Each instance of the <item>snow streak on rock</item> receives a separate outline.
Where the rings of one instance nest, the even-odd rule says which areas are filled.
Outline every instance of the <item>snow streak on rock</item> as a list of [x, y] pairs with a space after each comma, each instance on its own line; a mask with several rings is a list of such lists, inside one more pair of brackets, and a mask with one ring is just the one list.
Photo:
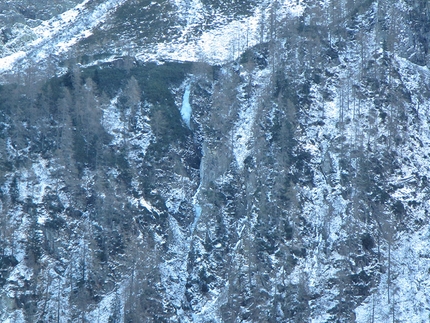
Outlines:
[[102, 124], [107, 132], [113, 136], [112, 144], [117, 145], [121, 144], [124, 140], [124, 134], [126, 126], [124, 122], [121, 118], [120, 112], [116, 105], [118, 102], [118, 96], [111, 100], [110, 104], [103, 112]]
[[11, 312], [9, 316], [2, 322], [5, 323], [25, 323], [25, 317], [23, 313], [23, 310], [16, 310], [12, 312]]
[[202, 185], [204, 185], [205, 171], [206, 173], [205, 162], [205, 148], [203, 145], [202, 152], [202, 157], [200, 165], [199, 173], [200, 177], [200, 182], [195, 194], [194, 194], [193, 198], [192, 203], [194, 207], [194, 220], [191, 227], [191, 235], [193, 235], [199, 220], [202, 214], [202, 207], [200, 204], [200, 197]]
[[[253, 134], [253, 128], [258, 107], [261, 103], [261, 100], [265, 87], [259, 87], [249, 98], [245, 98], [251, 94], [245, 94], [244, 89], [239, 89], [240, 96], [239, 100], [242, 102], [240, 111], [239, 112], [238, 121], [236, 122], [231, 136], [233, 141], [233, 152], [239, 169], [243, 168], [245, 159], [250, 155], [251, 151], [250, 144]], [[254, 86], [257, 84], [268, 84], [268, 80], [270, 76], [268, 68], [267, 70], [260, 71], [254, 76], [244, 72], [244, 77], [250, 79]], [[251, 78], [255, 78], [254, 82]]]
[[185, 286], [187, 278], [187, 268], [189, 249], [189, 240], [186, 233], [182, 232], [181, 228], [176, 220], [173, 216], [169, 215], [169, 225], [172, 237], [172, 243], [169, 250], [169, 259], [160, 264], [160, 270], [162, 285], [166, 290], [166, 294], [170, 298], [165, 300], [174, 306], [180, 311], [178, 314], [181, 314], [181, 305], [185, 292]]
[[120, 322], [124, 322], [124, 301], [126, 298], [125, 294], [127, 289], [129, 285], [129, 281], [126, 280], [121, 283], [118, 288], [105, 296], [103, 298], [97, 305], [96, 308], [87, 314], [87, 318], [90, 322], [107, 323], [112, 322], [112, 317], [114, 317]]
[[185, 22], [187, 27], [184, 31], [184, 34], [186, 34], [187, 30], [198, 25], [203, 21], [204, 17], [204, 6], [200, 0], [192, 0], [188, 1], [180, 0], [173, 0], [175, 4], [178, 9], [178, 15], [180, 20]]

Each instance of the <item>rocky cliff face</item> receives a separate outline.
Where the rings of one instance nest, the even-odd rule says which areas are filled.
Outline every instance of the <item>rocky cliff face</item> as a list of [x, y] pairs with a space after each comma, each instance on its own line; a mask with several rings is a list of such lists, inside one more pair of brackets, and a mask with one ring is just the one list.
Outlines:
[[78, 2], [65, 1], [27, 6], [25, 1], [10, 1], [1, 5], [0, 112], [0, 322], [426, 322], [430, 319], [429, 242], [429, 182], [430, 163], [428, 37], [430, 22], [427, 2], [418, 0], [386, 1], [327, 0], [279, 1], [154, 1], [103, 0]]

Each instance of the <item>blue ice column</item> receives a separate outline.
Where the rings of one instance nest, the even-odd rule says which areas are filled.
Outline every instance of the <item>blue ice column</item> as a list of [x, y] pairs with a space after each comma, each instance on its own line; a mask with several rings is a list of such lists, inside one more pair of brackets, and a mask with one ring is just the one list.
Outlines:
[[190, 93], [190, 85], [187, 85], [184, 93], [183, 98], [181, 110], [180, 112], [183, 120], [187, 126], [189, 129], [190, 127], [190, 122], [192, 111], [192, 109], [189, 101]]

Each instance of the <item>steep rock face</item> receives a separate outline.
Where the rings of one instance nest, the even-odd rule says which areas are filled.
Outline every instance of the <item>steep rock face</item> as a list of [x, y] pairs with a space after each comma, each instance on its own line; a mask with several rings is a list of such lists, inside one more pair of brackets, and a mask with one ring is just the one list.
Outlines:
[[[1, 115], [0, 322], [424, 322], [429, 319], [428, 240], [429, 77], [427, 45], [428, 5], [422, 1], [405, 0], [394, 4], [388, 1], [239, 1], [232, 5], [222, 1], [86, 1], [32, 31], [34, 38], [2, 55]], [[104, 19], [85, 26], [89, 16]], [[54, 49], [61, 48], [56, 58]]]

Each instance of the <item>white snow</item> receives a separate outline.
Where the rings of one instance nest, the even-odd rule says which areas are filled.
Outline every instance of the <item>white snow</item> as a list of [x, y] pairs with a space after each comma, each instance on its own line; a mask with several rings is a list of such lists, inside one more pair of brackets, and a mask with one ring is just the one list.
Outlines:
[[[383, 264], [386, 270], [381, 274], [379, 285], [375, 287], [370, 296], [356, 309], [357, 323], [369, 322], [373, 317], [375, 322], [383, 322], [387, 321], [424, 323], [430, 321], [430, 279], [428, 273], [430, 266], [430, 228], [427, 219], [424, 224], [419, 230], [411, 231], [407, 230], [398, 232], [394, 239], [390, 251], [391, 259], [388, 259], [388, 246], [385, 241], [381, 247], [384, 257]], [[405, 158], [400, 171], [389, 178], [389, 183], [400, 186], [391, 195], [406, 206], [408, 201], [420, 200], [423, 205], [417, 210], [409, 210], [411, 216], [417, 219], [426, 219], [427, 216], [424, 211], [429, 209], [428, 199], [425, 195], [425, 190], [421, 192], [416, 182], [416, 174], [429, 177], [430, 172], [426, 157], [430, 143], [430, 135], [428, 131], [429, 100], [421, 92], [428, 86], [430, 79], [430, 73], [427, 67], [418, 66], [403, 58], [395, 56], [395, 61], [399, 70], [400, 79], [411, 95], [411, 106], [416, 107], [418, 118], [413, 121], [413, 127], [407, 130], [409, 138], [419, 138], [421, 145], [414, 144], [414, 140], [409, 140], [406, 145], [396, 151]], [[389, 277], [387, 267], [390, 261], [391, 272]], [[407, 220], [412, 222], [413, 218]]]
[[111, 145], [118, 146], [122, 145], [126, 141], [133, 146], [140, 147], [140, 151], [130, 150], [128, 151], [129, 157], [133, 160], [137, 160], [141, 159], [136, 155], [144, 155], [151, 142], [153, 135], [151, 128], [148, 122], [149, 118], [143, 113], [141, 105], [138, 106], [134, 117], [136, 120], [136, 128], [138, 129], [139, 133], [130, 138], [129, 130], [125, 121], [124, 118], [129, 118], [131, 112], [129, 108], [122, 111], [122, 114], [118, 106], [118, 100], [121, 93], [113, 98], [108, 106], [103, 109], [102, 124], [108, 133], [112, 135]]
[[202, 214], [202, 208], [199, 201], [201, 192], [201, 188], [204, 183], [205, 175], [204, 177], [205, 171], [205, 146], [203, 146], [202, 151], [202, 157], [199, 170], [200, 174], [200, 182], [198, 187], [193, 197], [192, 202], [194, 209], [194, 218], [193, 222], [191, 226], [191, 235], [192, 237]]
[[[10, 313], [10, 314], [6, 319], [1, 322], [6, 323], [24, 323], [26, 322], [23, 310], [18, 309], [20, 310], [15, 310], [11, 312]], [[0, 319], [2, 319], [1, 316]]]
[[[184, 186], [180, 187], [177, 187], [171, 188], [163, 194], [166, 196], [166, 201], [165, 203], [169, 213], [174, 214], [179, 212], [179, 208], [182, 202], [185, 201], [187, 194], [186, 195], [186, 190]], [[188, 178], [184, 177], [182, 177], [178, 175], [177, 178], [178, 178], [180, 182], [186, 181], [190, 180]]]
[[109, 293], [97, 304], [95, 309], [90, 312], [86, 315], [86, 319], [90, 322], [105, 323], [109, 323], [110, 316], [112, 316], [114, 307], [113, 305], [115, 301], [119, 301], [120, 313], [120, 322], [124, 322], [124, 301], [126, 298], [125, 293], [126, 289], [129, 285], [129, 280], [127, 279], [118, 284], [117, 289]]
[[32, 168], [37, 181], [39, 183], [33, 186], [32, 197], [37, 197], [37, 203], [41, 203], [42, 199], [45, 194], [45, 190], [52, 185], [56, 185], [56, 179], [52, 178], [50, 172], [48, 161], [43, 159], [39, 159], [38, 163], [33, 163]]
[[[191, 0], [187, 1], [181, 0], [173, 0], [175, 4], [178, 9], [178, 15], [180, 20], [186, 21], [187, 30], [192, 28], [192, 27], [197, 25], [202, 22], [204, 18], [203, 9], [203, 3], [199, 0]], [[186, 32], [184, 30], [184, 35]]]
[[[190, 2], [175, 0], [180, 20], [184, 21], [186, 26], [182, 27], [182, 36], [170, 42], [156, 42], [138, 50], [136, 57], [143, 61], [160, 61], [164, 60], [185, 61], [203, 61], [214, 64], [219, 64], [236, 58], [247, 49], [259, 43], [262, 35], [261, 28], [262, 16], [267, 16], [270, 10], [270, 3], [261, 3], [262, 8], [257, 8], [252, 16], [238, 20], [226, 22], [226, 17], [218, 14], [214, 15], [212, 23], [214, 29], [206, 30], [199, 36], [193, 36], [193, 29], [204, 22], [204, 10], [201, 1], [195, 0]], [[13, 53], [0, 59], [0, 72], [12, 71], [16, 67], [21, 67], [39, 62], [51, 55], [62, 55], [71, 49], [75, 44], [91, 35], [94, 28], [102, 24], [113, 11], [128, 0], [109, 0], [98, 5], [93, 9], [88, 9], [92, 1], [86, 0], [75, 7], [31, 29], [30, 33], [34, 36], [35, 40], [23, 44]], [[277, 19], [281, 20], [285, 15], [298, 16], [304, 11], [303, 1], [285, 0], [278, 9]]]
[[[137, 55], [137, 58], [143, 61], [158, 61], [163, 60], [186, 61], [203, 61], [214, 64], [219, 64], [236, 58], [246, 49], [257, 44], [260, 39], [258, 30], [259, 28], [258, 24], [260, 19], [258, 12], [256, 14], [241, 20], [222, 24], [211, 30], [204, 31], [200, 37], [189, 40], [189, 36], [186, 29], [182, 37], [172, 42], [153, 44]], [[218, 24], [215, 20], [214, 24]]]
[[202, 209], [200, 205], [196, 204], [194, 204], [194, 211], [195, 209], [194, 215], [194, 219], [193, 223], [191, 227], [191, 232], [193, 233], [200, 218], [202, 211]]
[[182, 231], [177, 221], [173, 216], [169, 215], [169, 224], [172, 243], [169, 252], [169, 259], [159, 265], [162, 284], [166, 291], [165, 295], [169, 295], [169, 302], [179, 310], [181, 307], [181, 303], [185, 293], [185, 286], [187, 278], [187, 269], [188, 257], [190, 241], [187, 234]]
[[220, 291], [211, 291], [211, 297], [199, 310], [195, 311], [192, 315], [192, 323], [199, 323], [210, 322], [219, 323], [223, 322], [220, 309], [223, 304], [225, 304], [228, 298], [229, 287], [229, 282], [227, 281], [225, 287]]
[[[27, 281], [31, 279], [33, 275], [33, 270], [25, 265], [23, 261], [20, 261], [17, 266], [13, 269], [8, 278], [8, 281], [13, 281], [17, 282], [20, 287], [24, 287], [24, 281]], [[7, 292], [11, 292], [13, 293], [14, 292], [10, 290]]]
[[88, 9], [85, 5], [90, 4], [91, 0], [85, 0], [80, 4], [56, 17], [44, 22], [40, 25], [31, 29], [31, 32], [35, 34], [36, 39], [26, 44], [18, 51], [0, 59], [0, 72], [10, 71], [15, 67], [21, 68], [26, 65], [23, 60], [28, 59], [32, 59], [34, 63], [40, 62], [45, 59], [50, 55], [61, 55], [68, 51], [71, 47], [79, 41], [91, 35], [93, 29], [105, 21], [106, 17], [119, 6], [128, 0], [109, 0], [99, 5], [92, 10]]
[[[243, 102], [239, 111], [238, 121], [234, 125], [231, 136], [233, 140], [233, 153], [239, 169], [243, 169], [245, 159], [250, 155], [252, 149], [250, 145], [253, 135], [253, 129], [257, 111], [260, 104], [262, 104], [261, 100], [262, 94], [265, 89], [264, 87], [258, 87], [252, 95], [251, 99], [247, 101], [247, 100], [240, 98], [238, 99]], [[257, 84], [268, 84], [268, 78], [270, 77], [269, 70], [267, 69], [262, 71], [258, 71], [254, 83]], [[240, 96], [245, 97], [244, 89], [239, 89]], [[246, 77], [252, 77], [249, 75], [243, 75]]]
[[151, 204], [142, 197], [141, 197], [139, 201], [141, 205], [147, 209], [148, 211], [152, 212], [153, 208]]
[[283, 0], [285, 1], [280, 1], [280, 7], [278, 12], [276, 13], [279, 15], [289, 15], [297, 17], [302, 15], [304, 11], [306, 6], [304, 2], [304, 0]]
[[12, 69], [15, 63], [19, 60], [25, 57], [26, 55], [25, 51], [22, 51], [22, 50], [2, 58], [0, 58], [0, 72], [3, 71]]
[[256, 109], [254, 104], [252, 104], [244, 110], [240, 111], [239, 115], [239, 119], [235, 126], [234, 132], [233, 143], [233, 150], [236, 161], [239, 169], [242, 169], [244, 165], [244, 161], [250, 154], [251, 150], [248, 146], [252, 137], [252, 130], [254, 123], [256, 113]]
[[[427, 275], [430, 264], [430, 229], [428, 225], [413, 234], [404, 233], [392, 247], [391, 253], [393, 273], [390, 282], [387, 273], [381, 274], [381, 281], [372, 294], [356, 311], [358, 323], [369, 321], [374, 308], [375, 323], [387, 321], [394, 314], [399, 322], [428, 322], [430, 318], [430, 280]], [[214, 29], [204, 31], [200, 36], [189, 39], [192, 28], [203, 20], [201, 0], [184, 1], [174, 0], [179, 10], [179, 16], [188, 23], [183, 32], [183, 36], [170, 42], [150, 44], [138, 52], [138, 59], [145, 61], [178, 60], [183, 61], [204, 61], [214, 64], [222, 63], [236, 58], [248, 48], [260, 42], [261, 17], [269, 14], [270, 6], [258, 9], [253, 16], [227, 23], [218, 17]], [[340, 177], [340, 167], [333, 156], [334, 183], [331, 187], [321, 172], [315, 172], [315, 188], [300, 187], [300, 195], [304, 197], [303, 216], [321, 233], [323, 226], [327, 234], [327, 242], [320, 234], [315, 237], [316, 246], [306, 259], [300, 259], [294, 271], [288, 278], [290, 283], [300, 284], [305, 275], [310, 292], [325, 295], [312, 303], [315, 308], [328, 309], [338, 290], [322, 290], [327, 279], [337, 274], [330, 261], [340, 261], [344, 257], [334, 250], [328, 260], [320, 250], [323, 243], [334, 244], [345, 238], [344, 224], [352, 219], [342, 217], [347, 213], [348, 203], [340, 194], [341, 186], [336, 183]], [[119, 5], [127, 0], [111, 0], [99, 5], [91, 12], [86, 6], [91, 0], [86, 0], [76, 7], [31, 30], [38, 38], [16, 52], [0, 59], [0, 72], [10, 70], [17, 66], [21, 60], [33, 54], [37, 63], [53, 52], [60, 54], [64, 53], [80, 40], [91, 35], [93, 29], [101, 23]], [[348, 144], [353, 142], [355, 127], [365, 129], [357, 112], [357, 119], [340, 132], [338, 124], [340, 117], [340, 94], [336, 92], [332, 101], [328, 102], [319, 97], [322, 89], [315, 85], [311, 89], [312, 95], [318, 98], [311, 110], [299, 123], [305, 125], [302, 135], [298, 140], [300, 146], [312, 155], [312, 163], [318, 165], [326, 152], [330, 150], [330, 141], [344, 135]], [[187, 264], [193, 236], [202, 213], [199, 197], [200, 185], [192, 199], [194, 218], [190, 232], [184, 229], [173, 216], [168, 215], [171, 236], [169, 260], [160, 265], [161, 281], [173, 305], [180, 311], [187, 275]], [[252, 154], [253, 131], [261, 104], [260, 96], [267, 89], [255, 87], [249, 100], [244, 99], [243, 89], [239, 89], [238, 99], [241, 103], [236, 121], [231, 131], [233, 153], [238, 168], [243, 169], [245, 159]], [[413, 152], [398, 151], [405, 156], [414, 154], [415, 165], [402, 165], [402, 174], [389, 178], [389, 183], [404, 183], [404, 187], [393, 193], [392, 197], [406, 202], [415, 194], [414, 184], [409, 184], [414, 178], [413, 171], [427, 176], [430, 171], [421, 159], [430, 143], [428, 128], [428, 102], [419, 102], [419, 95], [412, 95], [412, 104], [422, 104], [418, 112], [422, 129], [420, 136], [425, 145]], [[129, 139], [125, 118], [128, 112], [119, 110], [117, 95], [103, 111], [102, 125], [113, 136], [112, 145], [123, 145], [125, 140], [129, 140], [130, 145], [139, 146], [144, 155], [152, 137], [152, 132], [140, 109], [138, 116], [142, 132]], [[55, 184], [50, 175], [47, 161], [41, 160], [29, 171], [23, 172], [18, 184], [21, 199], [31, 196], [40, 204], [48, 187]], [[402, 80], [412, 93], [419, 93], [423, 85], [430, 83], [428, 68], [419, 67], [400, 57], [396, 57]], [[228, 282], [223, 290], [211, 290], [211, 300], [195, 305], [194, 322], [220, 321], [216, 314], [228, 291]], [[177, 177], [172, 181], [184, 184], [162, 192], [169, 212], [177, 214], [182, 203], [188, 199], [191, 185], [186, 177]], [[105, 297], [87, 317], [91, 322], [108, 322], [115, 295], [113, 291]], [[303, 0], [284, 0], [279, 13], [297, 16], [304, 12]], [[181, 117], [189, 128], [192, 114], [190, 102], [190, 85], [186, 85], [182, 100]], [[32, 278], [32, 273], [21, 261], [8, 279], [21, 281]], [[256, 84], [268, 84], [269, 72], [264, 70], [253, 76]], [[311, 322], [326, 322], [329, 318], [325, 311], [315, 311]], [[155, 208], [141, 196], [133, 202], [152, 212]], [[23, 322], [22, 312], [16, 311], [13, 317], [6, 318], [4, 322]], [[218, 178], [216, 184], [227, 182], [233, 178], [228, 174]], [[361, 107], [363, 114], [367, 114], [371, 104], [363, 100]], [[25, 236], [26, 218], [16, 233]], [[138, 161], [140, 157], [134, 151], [129, 153], [130, 160]], [[387, 296], [389, 283], [394, 287], [390, 303]], [[237, 235], [241, 238], [246, 225], [237, 226]], [[339, 82], [343, 83], [349, 76], [338, 72]], [[316, 121], [324, 121], [324, 127], [312, 126]], [[22, 260], [24, 252], [17, 250], [17, 259]], [[69, 198], [59, 195], [65, 207]], [[47, 217], [41, 213], [38, 222], [43, 223]], [[382, 247], [383, 255], [387, 255], [387, 245]], [[120, 288], [120, 295], [124, 293], [125, 283]], [[204, 173], [204, 155], [200, 174]], [[87, 177], [87, 185], [92, 185], [91, 177]], [[19, 154], [12, 146], [8, 148], [15, 154]], [[332, 206], [335, 211], [329, 212], [328, 205]], [[235, 248], [241, 248], [239, 238]], [[352, 114], [351, 107], [344, 114]], [[355, 167], [356, 163], [352, 157], [351, 164]], [[223, 248], [219, 242], [215, 247]], [[159, 236], [160, 243], [166, 242]], [[243, 77], [251, 77], [244, 72]], [[200, 182], [205, 181], [201, 174]]]
[[[430, 243], [429, 241], [430, 229], [428, 225], [421, 230], [413, 235], [406, 234], [400, 238], [392, 248], [391, 253], [391, 281], [388, 280], [388, 271], [381, 275], [381, 283], [373, 293], [361, 306], [356, 309], [357, 319], [358, 323], [368, 322], [368, 318], [373, 314], [376, 322], [382, 322], [393, 316], [393, 311], [396, 320], [400, 322], [414, 322], [421, 323], [428, 322], [430, 317], [430, 279], [428, 275], [428, 270], [430, 267]], [[387, 298], [390, 293], [390, 302]]]

